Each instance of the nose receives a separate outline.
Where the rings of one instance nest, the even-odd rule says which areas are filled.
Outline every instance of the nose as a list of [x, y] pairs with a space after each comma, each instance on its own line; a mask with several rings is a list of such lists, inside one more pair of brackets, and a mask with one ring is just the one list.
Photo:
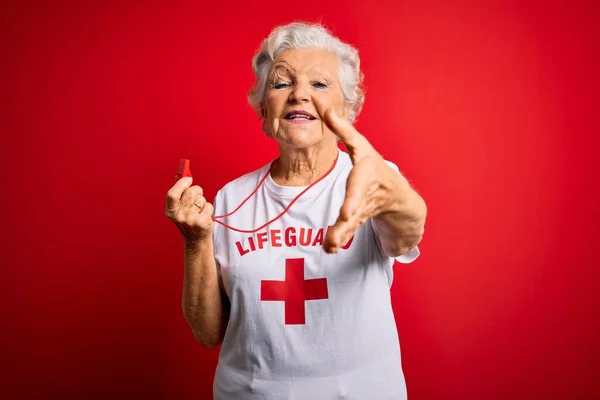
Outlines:
[[308, 84], [309, 83], [298, 80], [295, 84], [290, 94], [289, 99], [290, 102], [297, 102], [299, 103], [304, 102], [308, 102], [310, 99]]

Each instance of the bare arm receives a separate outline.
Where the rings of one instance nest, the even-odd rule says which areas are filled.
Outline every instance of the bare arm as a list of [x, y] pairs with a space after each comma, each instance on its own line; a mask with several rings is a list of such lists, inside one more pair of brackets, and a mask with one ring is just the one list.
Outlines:
[[316, 104], [319, 115], [323, 116], [328, 128], [338, 136], [348, 150], [353, 166], [346, 183], [346, 195], [336, 223], [327, 233], [324, 243], [325, 250], [330, 253], [334, 253], [352, 238], [357, 229], [369, 219], [373, 218], [373, 225], [379, 236], [384, 251], [388, 256], [396, 257], [407, 252], [419, 243], [423, 235], [427, 209], [425, 202], [421, 197], [398, 172], [391, 168], [363, 135], [357, 131], [349, 121], [337, 115], [333, 108], [324, 109], [325, 104]]
[[182, 308], [183, 314], [198, 342], [206, 347], [213, 347], [219, 344], [223, 338], [228, 319], [228, 302], [225, 295], [221, 292], [214, 253], [213, 239], [214, 223], [212, 219], [214, 208], [203, 196], [203, 189], [196, 185], [192, 186], [192, 177], [180, 178], [167, 193], [166, 210], [166, 216], [175, 223], [182, 236], [184, 244], [184, 278], [182, 298]]
[[388, 256], [397, 257], [407, 252], [421, 241], [423, 235], [427, 209], [425, 202], [419, 194], [410, 187], [409, 183], [396, 172], [392, 170], [392, 174], [388, 174], [386, 187], [382, 208], [380, 213], [373, 218], [373, 225], [380, 238], [383, 250]]
[[212, 237], [208, 242], [204, 243], [186, 245], [184, 251], [184, 278], [182, 300], [182, 308], [184, 316], [191, 328], [195, 337], [204, 347], [211, 348], [222, 342], [227, 324], [229, 308], [226, 295], [221, 291], [218, 279], [216, 262], [214, 256]]

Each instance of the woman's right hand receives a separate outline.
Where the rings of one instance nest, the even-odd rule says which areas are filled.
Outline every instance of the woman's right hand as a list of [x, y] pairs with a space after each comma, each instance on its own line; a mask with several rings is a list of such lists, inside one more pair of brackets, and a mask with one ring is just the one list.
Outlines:
[[181, 233], [186, 246], [196, 246], [200, 244], [209, 242], [212, 238], [214, 227], [212, 216], [214, 209], [212, 204], [208, 202], [203, 195], [203, 189], [197, 185], [191, 186], [193, 181], [191, 177], [186, 177], [178, 180], [167, 192], [166, 205], [166, 216], [173, 221]]

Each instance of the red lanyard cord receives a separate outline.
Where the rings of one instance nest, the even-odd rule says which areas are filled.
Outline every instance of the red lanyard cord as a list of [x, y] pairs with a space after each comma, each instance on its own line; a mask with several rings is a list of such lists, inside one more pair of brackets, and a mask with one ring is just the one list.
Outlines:
[[248, 200], [257, 192], [271, 172], [278, 159], [273, 162], [265, 175], [251, 194], [245, 199], [242, 202], [237, 208], [228, 214], [212, 217], [214, 222], [234, 231], [242, 233], [254, 233], [264, 228], [282, 217], [301, 196], [315, 185], [322, 180], [332, 172], [336, 165], [339, 157], [337, 157], [329, 170], [322, 176], [299, 193], [280, 214], [256, 229], [248, 230], [239, 229], [226, 224], [224, 222], [217, 220], [220, 218], [224, 218], [233, 214], [239, 210], [247, 200]]

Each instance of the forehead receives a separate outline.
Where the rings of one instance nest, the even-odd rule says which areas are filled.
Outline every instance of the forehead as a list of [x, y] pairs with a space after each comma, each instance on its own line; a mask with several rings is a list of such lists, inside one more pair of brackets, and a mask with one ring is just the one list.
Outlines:
[[306, 49], [299, 49], [287, 50], [279, 54], [275, 59], [273, 66], [273, 70], [288, 70], [296, 74], [309, 73], [314, 73], [323, 72], [335, 77], [338, 66], [338, 60], [335, 54], [325, 49], [313, 48]]

